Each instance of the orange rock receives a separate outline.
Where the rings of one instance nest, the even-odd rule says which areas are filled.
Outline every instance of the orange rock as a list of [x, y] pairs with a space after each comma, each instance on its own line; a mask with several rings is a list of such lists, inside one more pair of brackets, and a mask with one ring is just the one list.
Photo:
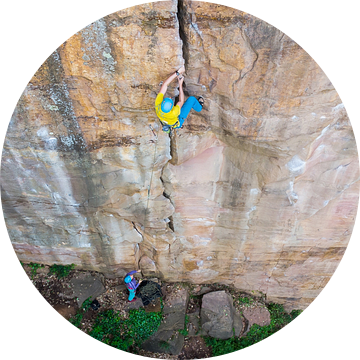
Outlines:
[[[119, 11], [93, 23], [77, 33], [50, 55], [28, 84], [16, 108], [6, 136], [2, 160], [2, 203], [9, 234], [19, 259], [28, 262], [76, 264], [78, 268], [98, 271], [112, 277], [120, 277], [141, 265], [145, 276], [155, 274], [169, 281], [187, 281], [198, 284], [220, 282], [234, 285], [241, 290], [265, 292], [268, 300], [284, 303], [287, 308], [304, 308], [319, 294], [339, 264], [352, 232], [359, 196], [358, 156], [352, 128], [344, 107], [333, 85], [313, 59], [297, 44], [276, 28], [246, 13], [214, 4], [188, 1], [170, 1], [149, 3]], [[183, 127], [170, 137], [161, 130], [153, 107], [160, 83], [185, 63], [186, 70], [185, 83], [186, 96], [205, 96], [205, 105], [200, 113], [191, 112]], [[175, 81], [169, 88], [167, 95], [175, 97], [178, 92]]]

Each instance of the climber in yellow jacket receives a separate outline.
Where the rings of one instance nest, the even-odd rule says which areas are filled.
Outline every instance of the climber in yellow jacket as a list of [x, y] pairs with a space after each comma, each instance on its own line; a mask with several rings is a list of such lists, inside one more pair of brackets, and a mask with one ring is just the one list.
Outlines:
[[[193, 109], [199, 113], [202, 109], [205, 100], [200, 96], [197, 100], [194, 96], [190, 96], [185, 102], [185, 98], [183, 90], [183, 84], [184, 78], [182, 74], [186, 71], [183, 65], [181, 68], [164, 81], [156, 98], [155, 103], [155, 107], [156, 113], [163, 126], [163, 131], [170, 133], [171, 128], [181, 128], [191, 109]], [[163, 98], [167, 90], [168, 86], [176, 77], [178, 79], [179, 87], [179, 100], [175, 106], [173, 100], [170, 98]]]

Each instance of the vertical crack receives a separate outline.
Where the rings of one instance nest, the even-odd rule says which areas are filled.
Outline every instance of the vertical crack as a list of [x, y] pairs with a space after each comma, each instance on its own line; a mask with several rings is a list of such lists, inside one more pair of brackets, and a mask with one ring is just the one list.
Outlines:
[[[186, 20], [188, 13], [186, 6], [186, 1], [182, 0], [178, 0], [176, 17], [177, 15], [179, 36], [182, 42], [182, 57], [184, 60], [185, 69], [188, 66], [190, 57], [189, 54], [189, 45], [186, 33], [184, 29], [186, 25]], [[177, 138], [175, 130], [172, 130], [169, 136], [170, 144], [169, 142], [170, 152], [171, 158], [169, 162], [172, 164], [176, 164], [178, 159], [176, 144], [176, 138]], [[170, 216], [165, 220], [169, 229], [173, 232], [175, 232], [173, 217], [174, 216]], [[174, 204], [170, 196], [164, 189], [163, 196], [167, 198], [173, 206], [175, 208]], [[158, 138], [153, 128], [150, 125], [150, 129], [155, 137], [155, 142], [157, 143]], [[183, 82], [184, 94], [188, 97], [185, 81]], [[145, 209], [144, 230], [146, 232], [146, 211]], [[165, 185], [164, 181], [161, 176], [160, 179], [163, 184], [165, 189]], [[134, 229], [141, 234], [136, 227], [133, 222]], [[150, 189], [148, 189], [148, 201], [149, 203], [149, 195]], [[147, 209], [149, 204], [147, 204], [146, 210]], [[164, 171], [166, 164], [163, 169]]]
[[[172, 215], [167, 218], [167, 224], [171, 231], [175, 232], [173, 220], [173, 216]], [[175, 209], [175, 206], [171, 199], [170, 195], [168, 194], [164, 191], [163, 194], [163, 196], [167, 198], [173, 206]], [[161, 179], [161, 180], [164, 185], [164, 182], [162, 178]]]
[[[179, 37], [182, 42], [182, 57], [184, 60], [185, 70], [189, 62], [189, 48], [188, 43], [187, 36], [184, 30], [186, 21], [187, 12], [186, 5], [184, 0], [178, 0], [177, 11], [176, 15], [178, 21]], [[176, 164], [178, 158], [176, 146], [176, 133], [173, 129], [169, 135], [170, 145], [169, 143], [171, 159], [169, 162], [172, 164]], [[166, 219], [168, 228], [173, 232], [175, 232], [174, 224], [173, 220], [173, 216], [170, 216]], [[167, 198], [173, 206], [175, 209], [175, 207], [170, 195], [164, 191], [163, 196]], [[184, 80], [183, 84], [184, 94], [188, 96], [186, 89], [186, 85]], [[160, 179], [165, 187], [162, 177]], [[175, 98], [175, 102], [177, 102], [179, 98]], [[162, 168], [164, 169], [166, 165]]]
[[[141, 243], [137, 243], [135, 249], [135, 262], [137, 265], [137, 269], [140, 269], [140, 262], [142, 255], [143, 257], [143, 252], [141, 247], [139, 244]], [[135, 223], [133, 221], [131, 222], [135, 231], [142, 237], [142, 238], [144, 242], [144, 236], [138, 229]]]
[[183, 0], [178, 0], [178, 4], [177, 15], [179, 26], [179, 35], [183, 45], [182, 48], [182, 55], [185, 62], [185, 68], [186, 68], [189, 62], [189, 48], [187, 36], [184, 30], [185, 26], [185, 19], [187, 15], [187, 10]]
[[174, 224], [173, 220], [173, 216], [169, 216], [169, 221], [168, 225], [170, 229], [174, 232], [175, 232]]
[[132, 223], [133, 227], [136, 232], [143, 238], [143, 234], [140, 232], [136, 226], [136, 225], [133, 221]]

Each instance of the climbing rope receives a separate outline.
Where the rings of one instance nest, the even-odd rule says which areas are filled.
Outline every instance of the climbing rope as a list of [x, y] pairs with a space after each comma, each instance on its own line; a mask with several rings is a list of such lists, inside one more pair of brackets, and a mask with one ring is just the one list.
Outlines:
[[154, 130], [151, 125], [150, 123], [149, 125], [150, 129], [155, 137], [155, 148], [153, 160], [153, 164], [151, 172], [150, 182], [148, 186], [147, 197], [147, 202], [144, 215], [144, 233], [146, 228], [147, 214], [149, 206], [150, 193], [151, 189], [152, 182], [154, 169], [155, 165], [157, 150], [158, 139], [158, 135], [160, 128], [159, 126], [156, 134]]
[[156, 298], [161, 298], [162, 296], [161, 288], [159, 284], [154, 282], [150, 280], [146, 280], [142, 281], [138, 288], [138, 297], [140, 297], [145, 307], [156, 300]]
[[[144, 231], [145, 233], [147, 218], [147, 214], [149, 206], [150, 193], [151, 189], [153, 174], [155, 165], [157, 150], [158, 139], [158, 135], [160, 128], [160, 126], [159, 125], [156, 135], [154, 130], [151, 125], [150, 123], [149, 125], [150, 129], [155, 137], [155, 148], [154, 155], [153, 164], [151, 172], [150, 183], [148, 186], [147, 197], [147, 202], [144, 215]], [[180, 76], [180, 78], [184, 77], [184, 75], [180, 75], [177, 71], [177, 76]], [[159, 85], [161, 86], [163, 82], [162, 81]], [[175, 136], [176, 134], [175, 129], [172, 130], [175, 132]], [[160, 123], [163, 124], [161, 121], [160, 119]], [[171, 133], [170, 131], [170, 135], [171, 137]]]

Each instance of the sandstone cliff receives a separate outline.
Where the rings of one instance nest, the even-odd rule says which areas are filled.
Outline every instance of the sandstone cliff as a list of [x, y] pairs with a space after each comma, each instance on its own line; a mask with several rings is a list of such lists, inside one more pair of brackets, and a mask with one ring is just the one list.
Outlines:
[[[8, 129], [2, 156], [2, 202], [9, 235], [20, 260], [42, 263], [76, 264], [80, 268], [99, 271], [109, 276], [123, 276], [126, 271], [140, 266], [145, 275], [157, 275], [169, 281], [224, 282], [245, 290], [265, 293], [268, 300], [282, 302], [289, 308], [304, 308], [318, 295], [334, 272], [346, 248], [355, 220], [359, 190], [358, 156], [353, 132], [342, 102], [330, 81], [310, 56], [282, 32], [251, 15], [215, 4], [176, 0], [146, 4], [117, 12], [95, 22], [77, 33], [50, 55], [31, 80], [19, 101]], [[153, 106], [161, 82], [182, 64], [186, 66], [185, 95], [204, 95], [206, 102], [202, 113], [191, 113], [183, 128], [170, 137], [161, 131]], [[176, 97], [177, 90], [174, 82], [168, 93]]]

